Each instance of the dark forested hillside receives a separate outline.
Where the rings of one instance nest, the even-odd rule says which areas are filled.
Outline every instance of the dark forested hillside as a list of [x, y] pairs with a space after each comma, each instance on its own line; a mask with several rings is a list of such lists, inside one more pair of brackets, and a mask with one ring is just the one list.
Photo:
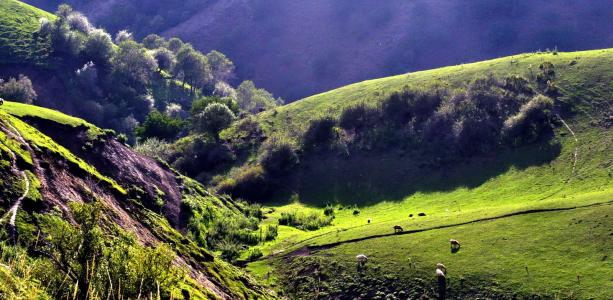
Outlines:
[[[613, 45], [612, 29], [613, 7], [608, 0], [567, 1], [521, 0], [516, 1], [496, 0], [462, 1], [401, 1], [348, 0], [336, 1], [269, 1], [228, 0], [174, 1], [128, 0], [101, 1], [66, 0], [84, 12], [98, 24], [113, 32], [128, 28], [141, 38], [153, 31], [168, 36], [177, 36], [192, 43], [201, 51], [216, 49], [228, 55], [237, 65], [237, 74], [240, 79], [253, 79], [257, 84], [290, 101], [315, 93], [364, 79], [447, 65], [462, 63], [516, 53], [556, 47], [564, 51], [603, 48]], [[59, 1], [28, 0], [28, 2], [53, 11]]]

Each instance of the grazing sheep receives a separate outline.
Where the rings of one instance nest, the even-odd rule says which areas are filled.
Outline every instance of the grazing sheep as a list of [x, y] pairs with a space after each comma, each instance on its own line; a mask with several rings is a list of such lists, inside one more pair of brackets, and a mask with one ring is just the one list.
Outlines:
[[443, 271], [443, 273], [446, 273], [446, 269], [445, 265], [441, 263], [437, 263], [436, 265], [436, 269], [439, 269]]
[[394, 233], [398, 233], [403, 232], [403, 228], [399, 225], [396, 225], [392, 228], [394, 229]]
[[452, 252], [456, 252], [460, 249], [461, 245], [460, 242], [454, 239], [450, 239], [451, 248]]
[[438, 292], [439, 296], [438, 299], [445, 299], [446, 297], [446, 267], [441, 263], [437, 263], [436, 268], [436, 275], [438, 282]]
[[4, 99], [2, 98], [0, 98], [0, 105], [3, 105], [4, 103]]
[[357, 265], [358, 269], [364, 267], [368, 259], [366, 255], [362, 254], [358, 254], [357, 256], [356, 254]]

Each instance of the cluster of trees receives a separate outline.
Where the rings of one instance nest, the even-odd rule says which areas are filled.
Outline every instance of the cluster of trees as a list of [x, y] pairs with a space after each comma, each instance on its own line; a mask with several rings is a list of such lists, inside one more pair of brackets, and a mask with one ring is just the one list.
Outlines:
[[18, 79], [11, 77], [6, 81], [0, 78], [0, 97], [7, 100], [20, 102], [25, 103], [32, 103], [37, 98], [37, 94], [34, 89], [31, 81], [28, 77], [23, 75], [19, 75]]
[[449, 163], [498, 150], [507, 147], [516, 147], [535, 142], [550, 131], [554, 122], [554, 95], [548, 93], [554, 85], [550, 78], [548, 85], [534, 87], [528, 79], [513, 75], [501, 79], [490, 76], [479, 78], [473, 81], [464, 89], [453, 92], [440, 88], [427, 91], [421, 91], [406, 89], [392, 94], [378, 105], [360, 104], [344, 109], [338, 117], [326, 116], [311, 121], [297, 143], [270, 139], [260, 147], [257, 163], [236, 170], [226, 179], [218, 184], [218, 190], [245, 199], [260, 200], [286, 184], [290, 171], [298, 165], [301, 157], [321, 153], [337, 152], [344, 155], [362, 151], [384, 151], [393, 148], [409, 149], [429, 163], [436, 164]]
[[[240, 114], [254, 113], [274, 106], [281, 102], [266, 91], [258, 88], [250, 81], [245, 81], [235, 89], [228, 82], [233, 79], [235, 66], [222, 52], [214, 51], [205, 54], [177, 38], [166, 39], [154, 34], [147, 35], [140, 43], [134, 40], [134, 36], [126, 30], [119, 30], [114, 37], [101, 28], [96, 28], [84, 15], [67, 5], [60, 5], [56, 13], [58, 18], [52, 21], [41, 17], [38, 36], [49, 38], [51, 44], [52, 60], [49, 65], [56, 65], [63, 72], [64, 84], [81, 116], [101, 126], [113, 128], [132, 137], [139, 137], [142, 142], [151, 137], [171, 142], [191, 132], [206, 132], [217, 138], [217, 134]], [[211, 108], [201, 107], [198, 114], [189, 113], [194, 102], [214, 104]]]

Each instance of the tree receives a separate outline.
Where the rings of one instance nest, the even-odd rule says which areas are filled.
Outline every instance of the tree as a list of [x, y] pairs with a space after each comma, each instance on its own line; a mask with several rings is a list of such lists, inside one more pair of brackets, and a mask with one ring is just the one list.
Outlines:
[[238, 104], [241, 110], [247, 111], [253, 113], [257, 113], [263, 110], [269, 109], [274, 107], [278, 104], [271, 93], [263, 89], [258, 89], [252, 81], [243, 81], [239, 86], [236, 91]]
[[127, 30], [121, 30], [115, 34], [115, 43], [118, 44], [119, 44], [125, 41], [132, 40], [133, 40], [133, 36], [132, 33]]
[[154, 56], [157, 62], [159, 69], [168, 71], [172, 69], [174, 66], [175, 62], [175, 58], [173, 53], [169, 50], [164, 48], [161, 48], [156, 50]]
[[6, 83], [0, 78], [0, 98], [2, 98], [13, 101], [25, 103], [31, 103], [38, 97], [33, 87], [30, 79], [26, 76], [20, 74], [18, 79], [11, 77]]
[[174, 38], [170, 38], [167, 45], [167, 48], [171, 51], [176, 54], [182, 48], [184, 44], [179, 38], [173, 37]]
[[207, 54], [207, 58], [209, 63], [211, 67], [213, 79], [216, 81], [226, 81], [232, 77], [235, 68], [233, 62], [228, 59], [223, 53], [214, 50]]
[[165, 42], [164, 38], [163, 38], [156, 34], [149, 34], [143, 39], [142, 43], [144, 47], [151, 50], [159, 48], [164, 46], [166, 42]]
[[183, 82], [191, 85], [192, 92], [194, 92], [196, 88], [200, 88], [212, 79], [210, 67], [207, 59], [203, 54], [193, 49], [192, 45], [186, 44], [181, 48], [177, 54], [177, 62], [174, 70], [175, 75], [183, 80]]
[[227, 97], [211, 96], [203, 97], [199, 99], [193, 101], [191, 106], [190, 113], [192, 116], [196, 116], [205, 110], [207, 106], [213, 103], [220, 103], [225, 105], [235, 114], [239, 113], [239, 109], [237, 103], [231, 98]]
[[228, 127], [232, 122], [236, 118], [234, 114], [226, 105], [219, 103], [212, 103], [205, 108], [203, 112], [196, 115], [195, 120], [195, 130], [202, 132], [209, 132], [217, 139], [220, 131]]
[[102, 29], [93, 29], [89, 34], [83, 50], [86, 59], [95, 62], [97, 65], [104, 66], [108, 65], [114, 50], [113, 47], [113, 43], [110, 35]]
[[67, 16], [66, 21], [70, 29], [72, 30], [81, 32], [85, 34], [89, 34], [94, 28], [93, 27], [90, 23], [86, 16], [85, 16], [79, 12], [75, 12], [73, 11]]
[[151, 75], [157, 68], [157, 64], [154, 58], [144, 49], [134, 41], [127, 41], [119, 45], [119, 52], [115, 55], [112, 63], [115, 76], [120, 76], [128, 81], [128, 84], [134, 86], [144, 86], [149, 80]]

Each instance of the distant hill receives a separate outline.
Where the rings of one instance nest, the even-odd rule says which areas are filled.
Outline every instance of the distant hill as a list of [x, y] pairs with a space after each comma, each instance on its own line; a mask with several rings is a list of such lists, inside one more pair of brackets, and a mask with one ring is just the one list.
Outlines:
[[[84, 11], [98, 24], [113, 32], [127, 27], [141, 37], [154, 31], [167, 36], [176, 35], [205, 51], [217, 49], [229, 55], [237, 64], [238, 78], [253, 78], [257, 84], [290, 101], [357, 81], [407, 72], [492, 58], [517, 53], [557, 47], [563, 51], [613, 47], [613, 8], [608, 0], [568, 1], [539, 1], [537, 5], [531, 0], [509, 1], [504, 0], [484, 1], [404, 1], [400, 0], [384, 1], [352, 0], [330, 1], [269, 1], [228, 0], [190, 1], [164, 1], [137, 0], [91, 1], [69, 0], [67, 2]], [[32, 3], [53, 11], [60, 1], [28, 0]]]

